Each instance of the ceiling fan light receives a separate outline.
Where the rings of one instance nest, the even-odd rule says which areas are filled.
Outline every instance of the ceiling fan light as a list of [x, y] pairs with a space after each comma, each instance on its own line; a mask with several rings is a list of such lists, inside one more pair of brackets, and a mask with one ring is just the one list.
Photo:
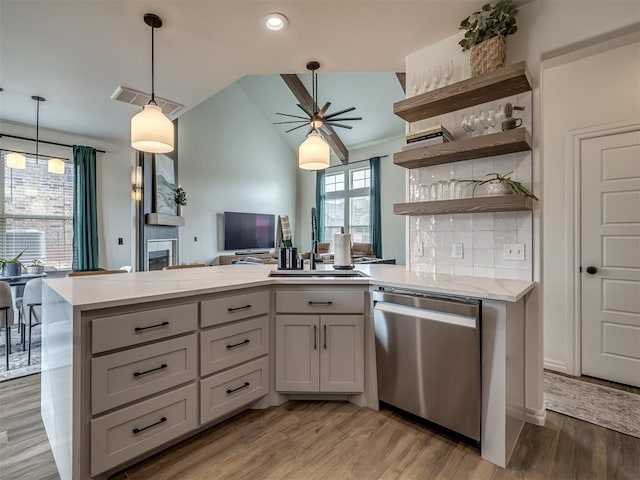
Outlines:
[[174, 126], [170, 119], [164, 115], [161, 108], [156, 105], [150, 104], [144, 106], [142, 111], [135, 115], [131, 120], [131, 143], [132, 147], [143, 152], [156, 153], [167, 153], [173, 151], [174, 147]]
[[311, 126], [316, 130], [322, 127], [324, 123], [322, 120], [316, 118], [316, 119], [311, 120]]
[[65, 173], [65, 164], [63, 160], [56, 158], [51, 158], [48, 162], [48, 172], [50, 173], [57, 174], [61, 175]]
[[288, 21], [287, 17], [279, 13], [271, 13], [264, 17], [264, 22], [265, 26], [268, 30], [275, 31], [279, 31], [284, 29], [288, 26]]
[[6, 166], [10, 168], [17, 169], [26, 169], [26, 157], [22, 154], [16, 152], [12, 152], [6, 155]]
[[299, 146], [299, 168], [307, 170], [321, 170], [329, 167], [330, 163], [330, 147], [322, 138], [319, 133], [313, 132], [308, 135], [306, 140]]

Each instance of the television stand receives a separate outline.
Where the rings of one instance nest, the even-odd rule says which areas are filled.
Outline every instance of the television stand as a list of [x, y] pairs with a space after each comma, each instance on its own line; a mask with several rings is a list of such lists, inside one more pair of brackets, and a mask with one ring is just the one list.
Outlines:
[[266, 254], [268, 254], [270, 250], [266, 249], [258, 249], [256, 250], [247, 250], [236, 252], [235, 251], [235, 255], [241, 256], [242, 255]]

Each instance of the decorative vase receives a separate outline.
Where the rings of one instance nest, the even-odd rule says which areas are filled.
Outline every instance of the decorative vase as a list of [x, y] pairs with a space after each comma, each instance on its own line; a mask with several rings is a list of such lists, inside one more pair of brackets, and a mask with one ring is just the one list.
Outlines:
[[504, 66], [506, 62], [506, 38], [503, 36], [496, 36], [471, 47], [470, 52], [471, 77], [475, 77], [490, 72], [494, 71]]
[[26, 273], [30, 275], [35, 275], [44, 273], [44, 266], [35, 266], [31, 265], [33, 266], [27, 266], [26, 269]]
[[184, 205], [176, 204], [177, 208], [177, 216], [182, 216], [182, 212], [183, 206]]
[[2, 275], [5, 277], [12, 277], [19, 276], [21, 273], [21, 264], [19, 263], [7, 263], [3, 266], [2, 271]]
[[508, 184], [504, 183], [487, 183], [487, 195], [492, 196], [512, 194], [513, 192], [512, 188]]

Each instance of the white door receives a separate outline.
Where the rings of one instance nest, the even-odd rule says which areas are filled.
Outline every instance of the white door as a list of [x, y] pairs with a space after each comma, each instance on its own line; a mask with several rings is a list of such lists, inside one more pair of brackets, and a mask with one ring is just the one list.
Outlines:
[[360, 315], [322, 315], [320, 319], [321, 336], [320, 373], [320, 391], [334, 393], [345, 392], [354, 393], [364, 391], [364, 348], [363, 333], [364, 317]]
[[582, 142], [581, 159], [582, 230], [581, 234], [582, 296], [582, 373], [630, 385], [640, 386], [640, 131], [591, 138]]
[[320, 348], [319, 317], [315, 315], [277, 315], [276, 320], [276, 390], [282, 392], [319, 392], [319, 362]]

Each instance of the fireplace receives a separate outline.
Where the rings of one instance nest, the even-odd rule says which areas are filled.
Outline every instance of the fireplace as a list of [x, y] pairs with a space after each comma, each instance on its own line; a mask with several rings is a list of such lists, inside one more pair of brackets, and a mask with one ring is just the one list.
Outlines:
[[175, 265], [176, 259], [176, 239], [163, 239], [161, 240], [148, 240], [147, 245], [147, 263], [146, 261], [147, 270], [162, 270], [163, 267]]

